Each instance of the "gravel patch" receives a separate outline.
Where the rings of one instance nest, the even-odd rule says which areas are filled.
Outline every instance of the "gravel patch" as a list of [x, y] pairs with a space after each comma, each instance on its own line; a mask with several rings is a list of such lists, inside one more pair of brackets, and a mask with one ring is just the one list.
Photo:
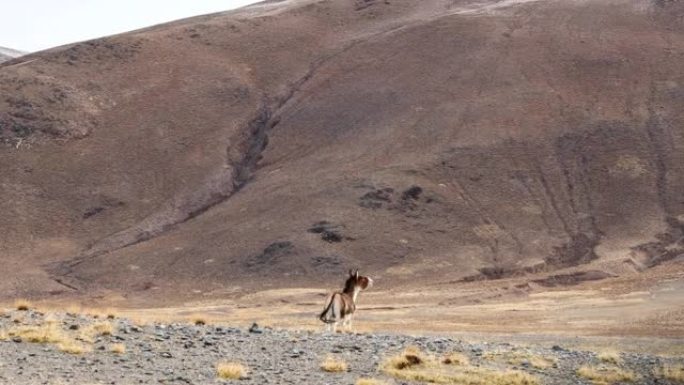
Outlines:
[[[406, 382], [392, 379], [379, 372], [379, 366], [387, 356], [397, 354], [410, 345], [419, 347], [424, 353], [438, 357], [450, 352], [459, 352], [465, 355], [473, 366], [505, 370], [516, 369], [536, 376], [541, 384], [591, 384], [588, 380], [578, 377], [577, 369], [584, 365], [603, 365], [596, 352], [571, 350], [559, 345], [550, 347], [518, 346], [503, 342], [488, 342], [476, 343], [438, 336], [424, 337], [382, 334], [329, 334], [306, 331], [276, 330], [255, 325], [247, 329], [212, 325], [172, 324], [137, 325], [126, 319], [95, 319], [89, 316], [62, 313], [46, 315], [36, 311], [13, 311], [0, 316], [0, 384], [222, 384], [226, 383], [259, 384], [353, 384], [361, 377], [381, 378], [390, 383], [401, 384]], [[52, 322], [70, 338], [88, 348], [83, 354], [71, 354], [61, 351], [57, 343], [32, 343], [12, 333], [17, 328], [41, 325]], [[654, 370], [665, 364], [682, 364], [682, 360], [642, 354], [621, 353], [619, 367], [636, 373], [638, 384], [676, 384], [654, 377]], [[246, 377], [239, 380], [224, 380], [217, 377], [216, 366], [221, 361], [237, 362], [249, 367]], [[331, 373], [321, 370], [320, 363], [329, 356], [346, 361], [348, 371]], [[112, 323], [113, 333], [85, 338], [83, 331], [92, 329], [91, 325], [104, 322]], [[545, 358], [550, 365], [539, 369], [534, 358]], [[111, 347], [116, 344], [124, 344], [125, 352], [113, 352]]]

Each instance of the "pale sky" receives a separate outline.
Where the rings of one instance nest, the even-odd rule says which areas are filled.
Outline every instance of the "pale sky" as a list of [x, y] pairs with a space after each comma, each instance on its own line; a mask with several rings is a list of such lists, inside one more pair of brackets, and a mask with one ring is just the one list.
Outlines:
[[255, 0], [0, 0], [0, 46], [20, 50], [32, 52], [56, 46], [128, 31], [187, 17], [228, 10], [256, 2]]

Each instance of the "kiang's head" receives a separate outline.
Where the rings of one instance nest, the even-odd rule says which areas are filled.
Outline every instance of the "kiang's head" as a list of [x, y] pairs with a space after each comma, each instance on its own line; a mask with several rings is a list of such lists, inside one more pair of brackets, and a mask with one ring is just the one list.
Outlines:
[[345, 291], [352, 291], [357, 288], [361, 290], [365, 290], [373, 286], [373, 280], [369, 277], [360, 275], [358, 269], [355, 271], [349, 269], [349, 276], [345, 284]]

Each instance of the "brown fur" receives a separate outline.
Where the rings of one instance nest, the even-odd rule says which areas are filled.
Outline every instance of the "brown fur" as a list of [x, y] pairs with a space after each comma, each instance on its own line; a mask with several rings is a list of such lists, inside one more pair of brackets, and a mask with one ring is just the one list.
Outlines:
[[353, 273], [350, 269], [349, 274], [342, 291], [338, 291], [333, 293], [327, 297], [323, 312], [319, 315], [319, 319], [323, 322], [329, 324], [334, 324], [344, 320], [351, 316], [356, 311], [356, 304], [354, 298], [355, 292], [364, 290], [372, 285], [372, 280], [368, 277], [359, 275], [358, 270]]

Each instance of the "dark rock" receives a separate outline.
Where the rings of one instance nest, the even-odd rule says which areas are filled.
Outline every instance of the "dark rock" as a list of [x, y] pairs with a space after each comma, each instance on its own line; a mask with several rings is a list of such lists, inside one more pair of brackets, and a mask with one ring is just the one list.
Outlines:
[[402, 193], [402, 199], [404, 200], [408, 200], [410, 199], [415, 200], [419, 199], [420, 194], [424, 191], [421, 187], [414, 185], [409, 188]]
[[359, 206], [366, 208], [377, 209], [382, 207], [384, 203], [388, 203], [392, 201], [392, 195], [394, 191], [392, 188], [382, 188], [367, 193], [363, 195], [360, 199]]
[[341, 235], [334, 231], [327, 230], [322, 233], [321, 238], [325, 241], [330, 243], [334, 243], [341, 242], [343, 239], [342, 235]]
[[252, 333], [260, 334], [263, 333], [263, 330], [261, 329], [257, 323], [253, 323], [249, 329], [249, 332]]

